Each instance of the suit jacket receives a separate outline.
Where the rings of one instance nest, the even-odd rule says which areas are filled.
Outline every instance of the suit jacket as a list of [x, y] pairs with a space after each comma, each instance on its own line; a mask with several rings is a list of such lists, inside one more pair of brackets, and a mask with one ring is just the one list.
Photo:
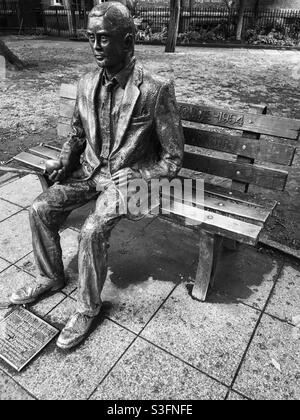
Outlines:
[[[144, 179], [159, 178], [165, 177], [172, 178], [176, 176], [182, 165], [184, 150], [184, 138], [176, 101], [173, 83], [161, 79], [146, 72], [140, 64], [136, 63], [125, 89], [124, 96], [121, 106], [115, 141], [108, 160], [109, 169], [111, 174], [128, 167], [140, 171]], [[72, 124], [73, 134], [70, 144], [76, 153], [83, 154], [82, 159], [88, 177], [92, 177], [101, 165], [100, 156], [102, 148], [98, 115], [97, 92], [103, 70], [98, 69], [83, 76], [79, 83], [76, 104]]]

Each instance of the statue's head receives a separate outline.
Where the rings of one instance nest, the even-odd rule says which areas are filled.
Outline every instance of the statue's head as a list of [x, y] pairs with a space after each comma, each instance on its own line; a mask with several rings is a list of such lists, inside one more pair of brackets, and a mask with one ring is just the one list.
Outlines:
[[118, 2], [107, 2], [98, 5], [92, 9], [89, 15], [87, 33], [90, 44], [98, 65], [109, 70], [117, 69], [122, 67], [134, 53], [135, 27], [133, 18], [129, 10], [122, 4]]

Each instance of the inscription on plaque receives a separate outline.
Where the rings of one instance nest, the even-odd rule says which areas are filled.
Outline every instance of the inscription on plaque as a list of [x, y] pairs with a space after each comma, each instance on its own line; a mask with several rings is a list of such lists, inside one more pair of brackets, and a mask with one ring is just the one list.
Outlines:
[[27, 310], [23, 307], [19, 307], [6, 317], [0, 324], [0, 358], [6, 362], [19, 372], [54, 338], [58, 335], [59, 330], [55, 328]]

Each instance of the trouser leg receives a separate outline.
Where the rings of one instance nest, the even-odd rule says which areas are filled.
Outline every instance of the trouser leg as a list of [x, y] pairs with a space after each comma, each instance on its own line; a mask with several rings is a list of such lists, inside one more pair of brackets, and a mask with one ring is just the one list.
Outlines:
[[83, 205], [98, 195], [95, 186], [90, 182], [80, 182], [61, 185], [55, 185], [38, 197], [33, 204], [30, 210], [30, 221], [32, 233], [32, 239], [34, 255], [40, 283], [56, 282], [60, 283], [64, 281], [64, 271], [60, 241], [59, 230], [67, 218], [71, 211]]
[[118, 213], [118, 208], [119, 198], [114, 187], [104, 193], [98, 198], [95, 211], [86, 221], [81, 231], [79, 239], [79, 254], [78, 258], [79, 276], [78, 301], [78, 311], [83, 314], [92, 317], [98, 315], [101, 307], [101, 293], [107, 276], [108, 266], [108, 242], [112, 230], [123, 216]]

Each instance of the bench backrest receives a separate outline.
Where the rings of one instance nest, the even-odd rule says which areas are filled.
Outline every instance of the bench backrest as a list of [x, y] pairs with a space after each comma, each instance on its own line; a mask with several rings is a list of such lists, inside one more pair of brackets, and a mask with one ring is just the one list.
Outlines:
[[[247, 192], [250, 185], [256, 185], [264, 188], [283, 191], [286, 185], [288, 174], [287, 167], [292, 165], [296, 149], [296, 142], [300, 135], [300, 120], [279, 117], [266, 115], [266, 108], [257, 108], [249, 112], [209, 107], [184, 103], [179, 103], [180, 114], [183, 121], [185, 140], [187, 145], [184, 162], [184, 168], [194, 171], [232, 180], [232, 189]], [[60, 93], [60, 114], [58, 126], [58, 135], [65, 137], [70, 131], [70, 120], [73, 114], [75, 103], [77, 87], [73, 85], [62, 85]]]

